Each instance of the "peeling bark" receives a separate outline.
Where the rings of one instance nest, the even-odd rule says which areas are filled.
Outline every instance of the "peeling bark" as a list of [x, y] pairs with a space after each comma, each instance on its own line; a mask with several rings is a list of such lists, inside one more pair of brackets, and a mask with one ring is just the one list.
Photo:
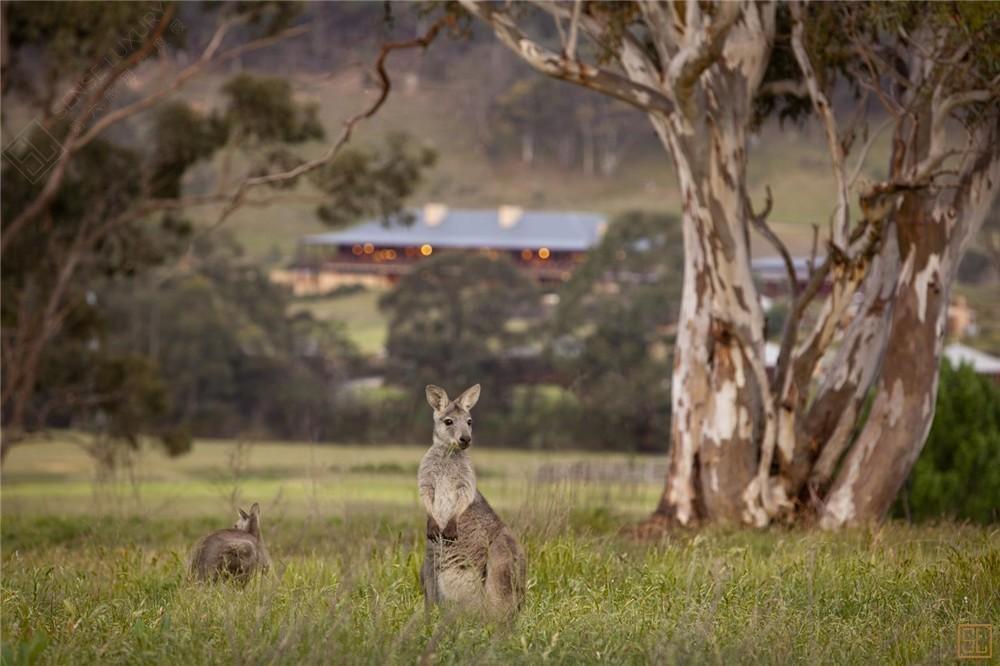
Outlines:
[[878, 382], [875, 401], [866, 424], [844, 460], [822, 512], [820, 523], [825, 529], [867, 523], [883, 519], [921, 451], [934, 417], [940, 360], [944, 342], [949, 294], [964, 247], [980, 226], [1000, 187], [1000, 156], [995, 149], [996, 133], [990, 130], [980, 137], [986, 150], [966, 174], [957, 189], [934, 197], [920, 191], [906, 195], [897, 217], [900, 254], [905, 257], [897, 283], [888, 344]]

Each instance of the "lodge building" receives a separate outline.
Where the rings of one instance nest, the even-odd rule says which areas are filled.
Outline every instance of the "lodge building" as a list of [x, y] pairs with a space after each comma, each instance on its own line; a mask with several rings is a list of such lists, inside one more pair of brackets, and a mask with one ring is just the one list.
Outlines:
[[294, 262], [290, 267], [272, 273], [272, 280], [291, 286], [296, 295], [322, 294], [344, 285], [389, 286], [423, 259], [449, 252], [479, 252], [494, 256], [504, 254], [542, 283], [556, 283], [566, 280], [588, 251], [598, 243], [607, 226], [606, 219], [598, 214], [577, 212], [529, 211], [513, 206], [482, 210], [452, 210], [442, 204], [430, 204], [412, 212], [413, 224], [394, 223], [387, 226], [380, 221], [369, 221], [341, 231], [305, 236], [299, 243]]

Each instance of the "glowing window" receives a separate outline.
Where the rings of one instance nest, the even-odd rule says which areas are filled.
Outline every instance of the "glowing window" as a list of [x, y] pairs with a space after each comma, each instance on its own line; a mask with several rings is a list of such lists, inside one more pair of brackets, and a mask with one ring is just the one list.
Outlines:
[[526, 261], [530, 261], [533, 256], [533, 252], [529, 249], [524, 249], [521, 253], [522, 260]]
[[363, 248], [359, 245], [354, 245], [352, 249], [353, 254], [357, 256], [359, 256], [364, 253], [363, 252]]
[[538, 255], [540, 259], [547, 260], [550, 256], [550, 249], [543, 247], [538, 250]]
[[423, 244], [420, 249], [420, 253], [424, 256], [429, 256], [432, 254], [433, 250], [432, 246], [428, 244]]
[[365, 243], [363, 247], [363, 250], [365, 254], [372, 254], [374, 251], [374, 247], [372, 243]]

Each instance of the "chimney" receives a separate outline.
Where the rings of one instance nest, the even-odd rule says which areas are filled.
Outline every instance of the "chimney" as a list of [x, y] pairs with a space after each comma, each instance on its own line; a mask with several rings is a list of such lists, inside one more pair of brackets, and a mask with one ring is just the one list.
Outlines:
[[448, 206], [441, 203], [428, 203], [424, 205], [423, 212], [424, 221], [427, 225], [432, 227], [437, 226], [442, 223], [447, 216], [448, 212]]
[[498, 216], [499, 226], [504, 229], [508, 229], [516, 226], [522, 217], [524, 212], [523, 208], [518, 206], [506, 205], [501, 205], [498, 209]]

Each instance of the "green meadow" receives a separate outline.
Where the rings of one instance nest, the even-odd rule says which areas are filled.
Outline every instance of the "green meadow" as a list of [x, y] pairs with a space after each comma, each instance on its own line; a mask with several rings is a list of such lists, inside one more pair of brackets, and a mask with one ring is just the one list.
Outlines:
[[[636, 542], [619, 531], [648, 514], [658, 498], [661, 457], [474, 449], [481, 489], [520, 537], [529, 557], [528, 593], [523, 611], [512, 624], [494, 624], [436, 609], [426, 614], [418, 582], [424, 520], [414, 484], [421, 448], [199, 441], [190, 455], [173, 460], [145, 448], [115, 474], [98, 474], [80, 445], [65, 439], [15, 448], [5, 463], [2, 482], [2, 664], [97, 663], [162, 664], [445, 663], [941, 663], [955, 660], [958, 623], [997, 623], [1000, 618], [1000, 531], [995, 527], [886, 525], [879, 529], [824, 533], [785, 529], [677, 531], [655, 542]], [[263, 533], [274, 560], [273, 572], [244, 588], [193, 583], [185, 573], [187, 550], [201, 534], [232, 524], [236, 507], [255, 501], [263, 506]]]

